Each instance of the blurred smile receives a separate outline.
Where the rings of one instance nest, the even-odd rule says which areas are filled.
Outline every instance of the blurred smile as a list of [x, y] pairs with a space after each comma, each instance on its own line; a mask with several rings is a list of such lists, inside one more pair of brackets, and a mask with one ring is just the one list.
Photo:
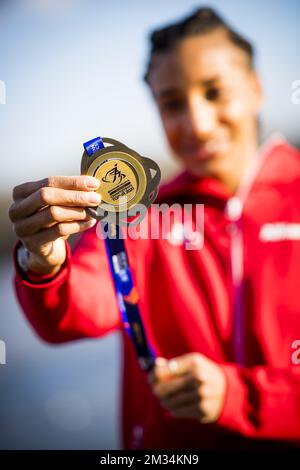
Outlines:
[[197, 160], [207, 160], [221, 156], [228, 151], [230, 144], [229, 140], [225, 138], [216, 138], [199, 145], [188, 146], [183, 149], [183, 156], [190, 159]]

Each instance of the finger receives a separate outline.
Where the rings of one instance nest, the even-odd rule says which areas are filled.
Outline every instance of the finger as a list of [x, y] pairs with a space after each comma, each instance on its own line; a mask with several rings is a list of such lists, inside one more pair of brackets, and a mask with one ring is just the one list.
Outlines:
[[192, 374], [188, 373], [180, 377], [174, 378], [167, 381], [159, 382], [154, 383], [153, 387], [153, 391], [155, 395], [159, 398], [163, 398], [183, 390], [193, 390], [198, 385], [199, 385], [195, 378]]
[[202, 355], [195, 353], [189, 353], [184, 355], [173, 358], [167, 362], [165, 359], [159, 361], [158, 367], [155, 367], [154, 373], [157, 380], [166, 380], [172, 377], [183, 375], [191, 371], [195, 371], [200, 361], [199, 357]]
[[13, 222], [31, 215], [42, 208], [48, 206], [63, 206], [86, 207], [99, 205], [101, 201], [101, 196], [94, 191], [90, 192], [67, 190], [58, 188], [46, 187], [42, 187], [42, 188], [27, 197], [27, 198], [14, 203], [10, 208], [9, 213], [10, 218]]
[[176, 411], [180, 408], [190, 406], [194, 406], [200, 403], [201, 399], [201, 395], [199, 391], [195, 390], [188, 390], [186, 391], [182, 391], [178, 393], [170, 395], [161, 400], [161, 404], [166, 408], [171, 411]]
[[196, 419], [201, 421], [199, 422], [205, 423], [205, 415], [200, 406], [196, 404], [190, 404], [192, 405], [183, 406], [174, 411], [171, 412], [172, 416], [179, 419]]
[[165, 359], [161, 358], [160, 359], [162, 360], [158, 361], [156, 359], [155, 367], [153, 370], [153, 380], [156, 381], [163, 381], [168, 380], [174, 377], [174, 373], [172, 369], [169, 366], [169, 361]]
[[43, 187], [54, 187], [63, 189], [88, 191], [89, 190], [94, 190], [98, 188], [100, 184], [99, 180], [93, 177], [85, 175], [78, 176], [55, 176], [42, 179], [37, 181], [29, 182], [24, 183], [17, 186], [13, 189], [13, 197], [14, 201], [26, 198]]
[[75, 221], [84, 220], [88, 217], [84, 208], [69, 207], [61, 206], [50, 206], [34, 214], [19, 221], [14, 224], [15, 234], [20, 238], [27, 236], [32, 235], [45, 228], [49, 228], [54, 225], [61, 222]]
[[27, 249], [31, 252], [36, 254], [40, 254], [40, 249], [44, 244], [55, 241], [57, 239], [63, 237], [67, 237], [73, 234], [81, 232], [90, 228], [98, 221], [94, 219], [86, 221], [68, 222], [60, 223], [48, 229], [43, 230], [32, 236], [28, 237], [24, 237], [22, 240]]
[[168, 364], [168, 360], [162, 357], [157, 357], [155, 360], [155, 367], [149, 373], [147, 377], [149, 383], [152, 384], [158, 380], [160, 378], [158, 372], [158, 368], [163, 368]]
[[171, 373], [175, 376], [179, 376], [187, 373], [191, 371], [199, 370], [202, 361], [204, 356], [199, 353], [189, 353], [184, 355], [173, 358], [168, 362], [168, 368]]

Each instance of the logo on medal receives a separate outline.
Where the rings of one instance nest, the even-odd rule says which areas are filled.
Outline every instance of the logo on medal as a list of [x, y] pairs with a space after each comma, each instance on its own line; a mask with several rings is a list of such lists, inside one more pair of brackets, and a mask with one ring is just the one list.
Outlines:
[[101, 185], [99, 189], [103, 203], [114, 205], [117, 211], [120, 205], [125, 203], [124, 197], [126, 197], [128, 203], [135, 195], [138, 188], [138, 177], [134, 167], [129, 164], [129, 162], [119, 159], [112, 158], [105, 161], [96, 168], [93, 175], [101, 181]]
[[122, 173], [121, 172], [117, 167], [117, 163], [115, 163], [114, 168], [108, 171], [106, 174], [102, 179], [102, 181], [110, 183], [110, 182], [115, 183], [115, 182], [118, 178], [118, 182], [119, 184], [122, 180], [122, 179], [126, 177], [126, 175]]

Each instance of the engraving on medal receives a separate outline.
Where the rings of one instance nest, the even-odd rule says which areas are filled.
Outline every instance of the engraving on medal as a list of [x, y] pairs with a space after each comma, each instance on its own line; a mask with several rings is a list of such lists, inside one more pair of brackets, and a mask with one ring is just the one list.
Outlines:
[[[108, 221], [126, 225], [140, 221], [145, 214], [147, 209], [154, 200], [157, 194], [157, 190], [161, 175], [159, 167], [154, 161], [148, 158], [140, 156], [137, 152], [127, 147], [123, 144], [115, 140], [107, 138], [103, 138], [103, 142], [107, 143], [112, 145], [96, 150], [91, 156], [85, 151], [82, 157], [81, 166], [81, 174], [85, 174], [96, 177], [100, 181], [100, 185], [97, 191], [101, 196], [102, 202], [97, 208], [88, 208], [87, 211], [91, 216], [99, 220], [103, 220], [104, 218]], [[128, 221], [128, 212], [137, 205], [141, 205], [145, 207], [145, 211], [140, 214], [140, 220], [138, 219]], [[117, 216], [113, 221], [113, 215]]]
[[116, 204], [123, 196], [127, 196], [129, 202], [134, 197], [137, 191], [138, 182], [135, 170], [126, 162], [122, 160], [116, 160], [112, 159], [105, 162], [95, 171], [94, 176], [101, 181], [101, 188], [99, 188], [103, 201], [107, 203]]
[[121, 180], [127, 176], [121, 172], [118, 168], [118, 162], [116, 162], [113, 169], [109, 170], [108, 171], [102, 179], [102, 181], [109, 183], [115, 183], [115, 182], [118, 177], [118, 183], [120, 183], [123, 181]]

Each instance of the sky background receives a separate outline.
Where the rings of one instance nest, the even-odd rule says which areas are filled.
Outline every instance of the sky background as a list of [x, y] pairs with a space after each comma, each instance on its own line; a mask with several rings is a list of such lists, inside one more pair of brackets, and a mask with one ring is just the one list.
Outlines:
[[[79, 174], [83, 142], [98, 135], [115, 137], [143, 154], [156, 159], [163, 167], [172, 161], [163, 137], [159, 119], [149, 93], [141, 79], [148, 55], [148, 34], [154, 28], [189, 13], [204, 3], [186, 0], [0, 0], [0, 79], [6, 83], [6, 105], [0, 104], [0, 243], [12, 239], [12, 230], [6, 214], [12, 186], [22, 182], [56, 174]], [[0, 338], [7, 344], [7, 364], [0, 367], [0, 448], [23, 449], [67, 448], [114, 449], [120, 446], [119, 420], [121, 349], [117, 331], [100, 340], [86, 340], [54, 347], [41, 341], [31, 329], [17, 303], [12, 284], [13, 268], [11, 260], [1, 255], [11, 255], [12, 247], [4, 245], [0, 252]], [[235, 27], [253, 41], [258, 51], [257, 64], [262, 77], [266, 96], [263, 115], [264, 135], [279, 129], [293, 142], [299, 142], [300, 105], [291, 104], [292, 82], [300, 79], [300, 0], [223, 0], [211, 2]]]
[[[0, 105], [0, 151], [2, 167], [0, 174], [0, 186], [4, 192], [17, 183], [55, 174], [79, 174], [83, 142], [97, 135], [114, 137], [163, 164], [171, 161], [170, 154], [164, 139], [159, 119], [147, 88], [141, 80], [148, 54], [148, 35], [151, 29], [177, 18], [208, 2], [181, 0], [122, 0], [101, 1], [97, 0], [0, 0], [0, 79], [6, 83], [6, 105]], [[293, 81], [300, 78], [300, 31], [299, 26], [300, 0], [270, 0], [260, 1], [223, 0], [209, 2], [209, 5], [216, 7], [235, 27], [253, 41], [258, 50], [257, 65], [262, 77], [266, 97], [263, 116], [264, 135], [279, 129], [293, 142], [299, 137], [300, 106], [291, 103], [291, 86]]]

